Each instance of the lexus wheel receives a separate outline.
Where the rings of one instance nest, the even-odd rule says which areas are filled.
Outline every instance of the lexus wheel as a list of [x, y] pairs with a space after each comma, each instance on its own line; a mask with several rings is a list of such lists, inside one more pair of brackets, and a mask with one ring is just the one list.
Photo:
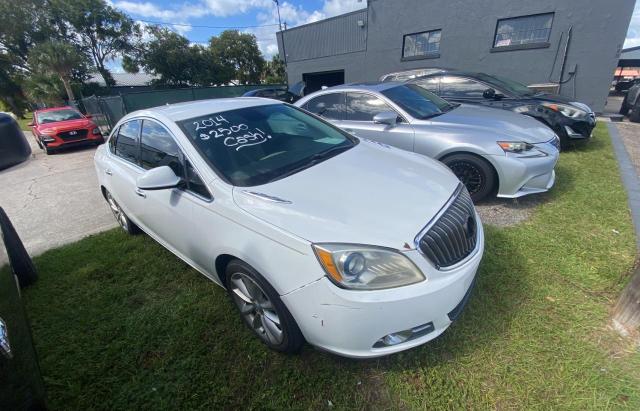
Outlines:
[[479, 157], [469, 154], [454, 154], [443, 159], [442, 162], [449, 167], [458, 178], [465, 186], [469, 192], [473, 201], [477, 202], [492, 194], [496, 186], [497, 178], [495, 171], [491, 165], [485, 160]]
[[226, 272], [227, 290], [234, 302], [244, 321], [258, 338], [271, 349], [285, 353], [293, 353], [298, 351], [304, 343], [304, 339], [295, 321], [273, 287], [256, 271], [247, 264], [239, 260], [234, 260], [227, 265]]
[[106, 193], [106, 198], [110, 208], [116, 220], [123, 230], [125, 230], [128, 234], [133, 235], [140, 233], [140, 229], [129, 219], [119, 205], [108, 191]]

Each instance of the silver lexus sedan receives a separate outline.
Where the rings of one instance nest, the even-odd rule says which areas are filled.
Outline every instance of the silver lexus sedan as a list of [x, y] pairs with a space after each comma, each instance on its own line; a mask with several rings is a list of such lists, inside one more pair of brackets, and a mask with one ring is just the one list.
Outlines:
[[416, 85], [393, 82], [355, 84], [332, 87], [309, 95], [296, 102], [297, 106], [326, 119], [356, 136], [435, 158], [447, 165], [466, 186], [475, 202], [495, 193], [498, 197], [513, 198], [549, 190], [555, 182], [554, 168], [559, 156], [560, 143], [556, 134], [549, 128], [533, 118], [503, 110], [484, 107], [450, 103]]

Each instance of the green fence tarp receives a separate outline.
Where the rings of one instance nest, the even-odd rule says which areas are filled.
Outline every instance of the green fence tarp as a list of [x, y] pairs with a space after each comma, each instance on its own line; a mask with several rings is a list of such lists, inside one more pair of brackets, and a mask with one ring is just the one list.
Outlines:
[[176, 89], [158, 90], [126, 94], [122, 96], [125, 108], [127, 112], [169, 104], [198, 100], [241, 96], [248, 91], [260, 88], [282, 88], [287, 87], [284, 85], [243, 85], [239, 86], [232, 86], [212, 87], [181, 89]]

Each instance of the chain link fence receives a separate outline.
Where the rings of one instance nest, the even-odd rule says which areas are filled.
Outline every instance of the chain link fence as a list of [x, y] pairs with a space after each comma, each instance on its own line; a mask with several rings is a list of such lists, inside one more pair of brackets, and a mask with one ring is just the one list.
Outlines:
[[199, 100], [241, 96], [248, 91], [260, 88], [286, 88], [286, 85], [243, 85], [239, 86], [205, 87], [201, 88], [171, 89], [136, 92], [114, 96], [103, 97], [93, 96], [81, 99], [77, 102], [87, 115], [91, 115], [95, 122], [100, 128], [104, 135], [108, 134], [118, 121], [126, 114], [134, 111], [169, 104]]

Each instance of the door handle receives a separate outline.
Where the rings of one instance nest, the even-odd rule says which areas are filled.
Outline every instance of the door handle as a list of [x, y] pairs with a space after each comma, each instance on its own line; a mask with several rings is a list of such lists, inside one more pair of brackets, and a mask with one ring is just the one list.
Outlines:
[[137, 195], [143, 198], [146, 198], [146, 193], [145, 193], [139, 189], [136, 189], [135, 192]]
[[112, 171], [109, 169], [105, 169], [105, 174], [110, 176], [112, 175]]

